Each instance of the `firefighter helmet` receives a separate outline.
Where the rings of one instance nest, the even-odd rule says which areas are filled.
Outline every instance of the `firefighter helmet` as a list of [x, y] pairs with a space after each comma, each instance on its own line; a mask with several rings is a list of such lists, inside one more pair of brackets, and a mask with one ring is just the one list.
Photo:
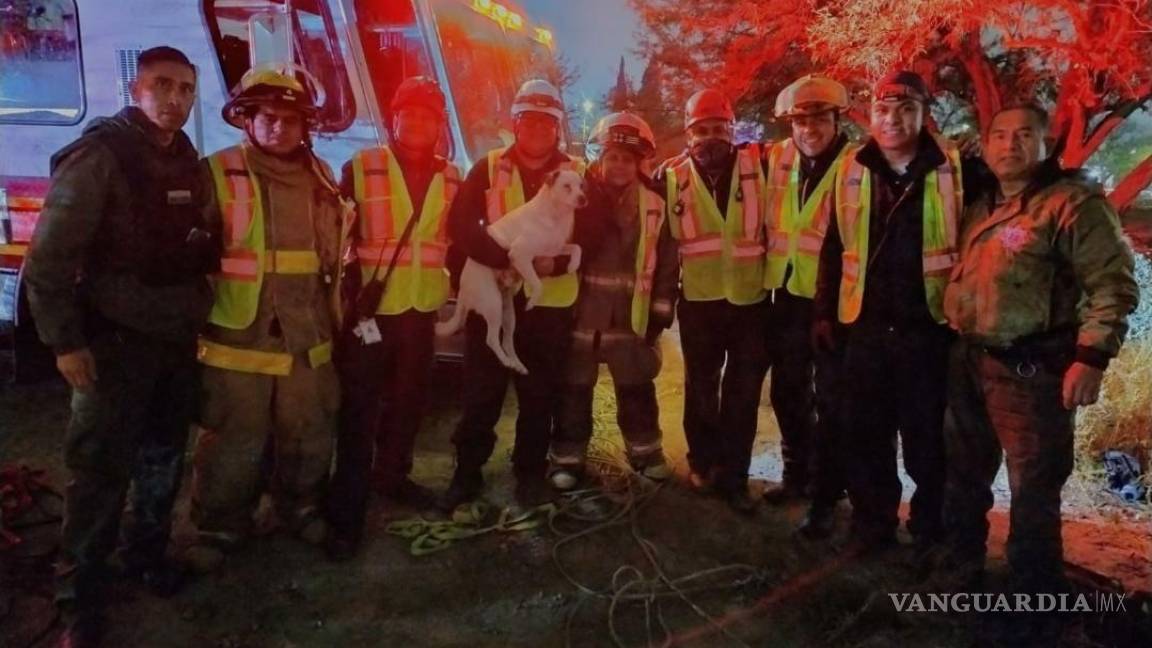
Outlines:
[[837, 81], [824, 77], [809, 74], [798, 79], [783, 89], [776, 98], [774, 114], [779, 118], [788, 118], [805, 115], [811, 115], [831, 111], [842, 112], [848, 109], [848, 94], [846, 88]]
[[655, 152], [655, 138], [652, 130], [645, 120], [637, 115], [627, 112], [618, 112], [606, 116], [597, 123], [590, 137], [590, 143], [603, 148], [612, 145], [622, 146], [632, 151], [642, 159], [649, 157]]
[[735, 122], [735, 115], [731, 104], [727, 97], [720, 91], [714, 88], [710, 88], [697, 92], [688, 99], [685, 108], [685, 131], [696, 123], [708, 119], [721, 119], [728, 122]]
[[407, 106], [422, 106], [442, 116], [446, 111], [446, 102], [445, 97], [438, 84], [429, 77], [422, 76], [408, 77], [397, 87], [390, 104], [391, 111], [395, 114]]
[[291, 108], [299, 111], [308, 119], [312, 119], [320, 111], [315, 98], [316, 94], [314, 80], [305, 75], [306, 82], [302, 81], [289, 70], [270, 67], [251, 68], [245, 73], [237, 87], [233, 90], [232, 97], [221, 110], [225, 121], [234, 127], [243, 128], [243, 120], [254, 109], [261, 105], [276, 105]]
[[525, 82], [516, 93], [511, 109], [511, 113], [514, 119], [527, 112], [535, 112], [549, 115], [562, 122], [564, 118], [564, 108], [559, 90], [551, 83], [542, 79], [532, 79]]

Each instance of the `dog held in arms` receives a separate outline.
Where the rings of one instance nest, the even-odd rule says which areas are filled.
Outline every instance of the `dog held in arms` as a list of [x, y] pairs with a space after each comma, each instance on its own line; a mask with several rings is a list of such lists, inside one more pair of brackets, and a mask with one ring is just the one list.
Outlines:
[[519, 276], [510, 281], [501, 276], [506, 272], [487, 267], [469, 258], [463, 268], [455, 311], [450, 319], [436, 324], [436, 335], [450, 336], [464, 326], [468, 312], [476, 312], [485, 320], [487, 327], [486, 343], [505, 366], [521, 374], [527, 374], [528, 370], [518, 357], [514, 346], [515, 318], [513, 299], [523, 284], [528, 298], [526, 309], [533, 309], [540, 297], [544, 286], [533, 265], [533, 258], [568, 255], [570, 259], [566, 272], [573, 273], [581, 263], [581, 248], [569, 242], [574, 226], [574, 210], [587, 204], [582, 177], [576, 171], [556, 170], [546, 176], [543, 186], [532, 199], [487, 226], [487, 231], [494, 240], [507, 250], [512, 267]]

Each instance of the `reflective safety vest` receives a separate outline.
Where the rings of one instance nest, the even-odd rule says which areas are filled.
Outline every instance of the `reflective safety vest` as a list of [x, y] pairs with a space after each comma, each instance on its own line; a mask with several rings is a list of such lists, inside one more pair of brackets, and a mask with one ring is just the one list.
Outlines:
[[[435, 312], [448, 300], [451, 283], [446, 268], [448, 243], [447, 228], [447, 212], [460, 186], [459, 172], [453, 164], [447, 162], [445, 168], [434, 175], [427, 191], [421, 214], [408, 243], [400, 253], [377, 310], [379, 314], [391, 315], [414, 309], [420, 312]], [[414, 209], [401, 169], [395, 157], [386, 146], [359, 151], [353, 158], [354, 194], [359, 213], [357, 252], [363, 284], [367, 284], [375, 273], [378, 280], [383, 277]]]
[[[525, 204], [526, 200], [519, 171], [512, 159], [508, 148], [498, 148], [489, 152], [487, 157], [490, 186], [486, 193], [487, 218], [489, 223], [495, 223], [507, 213]], [[577, 273], [568, 273], [561, 275], [542, 278], [542, 294], [537, 301], [537, 306], [550, 307], [568, 307], [575, 303], [579, 289], [579, 282]], [[563, 170], [574, 170], [583, 175], [585, 168], [583, 161], [570, 156], [567, 161], [561, 163], [557, 168]]]
[[214, 153], [208, 158], [222, 215], [224, 251], [221, 261], [221, 272], [216, 276], [214, 305], [210, 315], [211, 323], [224, 328], [242, 330], [251, 325], [257, 314], [264, 275], [268, 273], [305, 275], [318, 274], [321, 270], [320, 260], [315, 250], [284, 250], [266, 251], [265, 246], [264, 208], [258, 178], [250, 172], [244, 146], [236, 146]]
[[[800, 181], [800, 152], [791, 138], [772, 146], [768, 155], [766, 215], [767, 251], [764, 288], [775, 291], [783, 286], [788, 274], [787, 289], [792, 295], [812, 299], [815, 295], [820, 252], [832, 214], [836, 171], [844, 154], [844, 148], [802, 205]], [[788, 276], [789, 265], [793, 271]]]
[[[958, 260], [957, 241], [958, 218], [963, 206], [963, 194], [959, 150], [954, 146], [938, 138], [937, 143], [945, 154], [945, 161], [925, 177], [923, 208], [923, 232], [922, 261], [927, 303], [931, 316], [939, 323], [945, 323], [943, 296], [952, 269]], [[871, 173], [855, 159], [860, 147], [853, 147], [842, 155], [837, 171], [836, 192], [837, 222], [844, 249], [842, 256], [842, 273], [839, 296], [839, 320], [844, 323], [855, 322], [862, 309], [869, 255], [869, 232], [871, 204]]]
[[765, 298], [764, 280], [765, 244], [761, 203], [765, 181], [760, 164], [759, 146], [753, 145], [738, 150], [727, 205], [727, 219], [720, 213], [717, 205], [688, 155], [683, 155], [671, 161], [667, 170], [668, 203], [673, 206], [669, 222], [673, 237], [678, 241], [682, 268], [682, 287], [684, 298], [689, 301], [726, 300], [735, 305], [746, 305], [761, 302]]
[[637, 247], [635, 271], [636, 280], [633, 289], [633, 295], [631, 307], [631, 322], [633, 331], [640, 336], [645, 335], [647, 328], [650, 312], [653, 307], [652, 300], [652, 291], [657, 262], [657, 247], [666, 212], [665, 200], [641, 184], [639, 185], [638, 220], [641, 229]]
[[[211, 323], [224, 328], [240, 330], [252, 325], [258, 311], [263, 278], [268, 273], [288, 275], [315, 275], [322, 272], [320, 257], [315, 250], [266, 250], [262, 193], [256, 176], [250, 172], [244, 146], [236, 146], [219, 151], [208, 158], [223, 221], [224, 252], [221, 261], [221, 271], [215, 278], [215, 300], [210, 317]], [[270, 375], [289, 375], [295, 361], [293, 354], [261, 351], [228, 346], [201, 337], [197, 357], [202, 364], [223, 369]], [[310, 366], [315, 367], [331, 362], [332, 342], [324, 342], [308, 350], [306, 359]]]

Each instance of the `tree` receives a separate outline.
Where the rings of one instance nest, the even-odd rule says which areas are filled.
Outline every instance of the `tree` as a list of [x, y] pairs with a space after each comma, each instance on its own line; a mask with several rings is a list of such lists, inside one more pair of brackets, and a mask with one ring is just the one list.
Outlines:
[[[1152, 0], [787, 0], [768, 2], [749, 0], [713, 0], [680, 10], [669, 0], [632, 0], [649, 32], [641, 50], [657, 57], [673, 76], [721, 86], [757, 115], [765, 115], [783, 69], [788, 71], [784, 82], [813, 69], [846, 80], [856, 99], [865, 99], [869, 84], [886, 70], [899, 65], [921, 72], [941, 101], [935, 115], [941, 128], [980, 127], [1000, 106], [1024, 100], [1038, 101], [1053, 111], [1052, 135], [1063, 142], [1062, 162], [1069, 167], [1081, 166], [1129, 116], [1152, 99]], [[1108, 197], [1122, 210], [1152, 181], [1152, 154], [1129, 168]], [[713, 41], [702, 36], [711, 32], [717, 35]], [[754, 43], [757, 33], [765, 43]]]
[[609, 92], [604, 103], [607, 109], [612, 112], [626, 111], [632, 108], [634, 104], [634, 95], [630, 81], [627, 76], [625, 70], [625, 61], [623, 56], [621, 56], [616, 83]]

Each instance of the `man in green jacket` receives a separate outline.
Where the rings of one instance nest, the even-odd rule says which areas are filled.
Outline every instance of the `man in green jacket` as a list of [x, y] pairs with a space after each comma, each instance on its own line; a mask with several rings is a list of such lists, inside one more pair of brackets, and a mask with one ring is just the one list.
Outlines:
[[950, 415], [946, 432], [948, 471], [947, 503], [953, 576], [963, 579], [963, 588], [978, 584], [983, 569], [988, 529], [986, 515], [993, 503], [991, 487], [1004, 453], [1012, 492], [1007, 554], [1019, 592], [1049, 592], [1063, 590], [1060, 492], [1073, 467], [1074, 409], [1096, 402], [1107, 363], [1121, 348], [1138, 295], [1131, 249], [1122, 237], [1118, 216], [1099, 191], [1046, 157], [1047, 113], [1028, 104], [1002, 110], [992, 120], [984, 144], [984, 157], [997, 178], [966, 212], [960, 235], [961, 260], [954, 270], [945, 297], [945, 311], [951, 325], [960, 335], [950, 357], [949, 395]]
[[58, 600], [68, 622], [63, 645], [85, 646], [99, 643], [104, 563], [115, 547], [128, 487], [132, 485], [132, 525], [126, 529], [121, 556], [129, 575], [147, 583], [159, 594], [172, 594], [180, 583], [180, 571], [163, 560], [170, 531], [172, 505], [181, 482], [183, 454], [197, 396], [196, 336], [206, 321], [213, 298], [206, 276], [218, 267], [219, 239], [205, 224], [202, 213], [208, 189], [200, 183], [197, 153], [182, 129], [190, 113], [196, 89], [196, 71], [182, 52], [162, 46], [141, 53], [132, 93], [137, 105], [92, 122], [78, 140], [53, 156], [51, 184], [24, 269], [30, 302], [41, 339], [56, 353], [58, 369], [73, 389], [72, 414], [64, 444], [66, 461], [71, 477], [66, 493], [58, 577]]

